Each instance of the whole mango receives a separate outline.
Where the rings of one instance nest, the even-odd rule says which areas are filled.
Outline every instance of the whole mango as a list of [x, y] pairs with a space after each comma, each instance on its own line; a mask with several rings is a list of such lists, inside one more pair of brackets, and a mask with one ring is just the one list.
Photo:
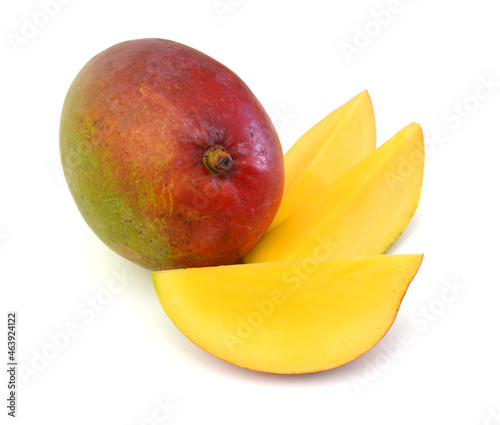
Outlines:
[[151, 270], [232, 264], [249, 251], [265, 232], [277, 212], [283, 192], [284, 172], [282, 149], [274, 126], [257, 98], [237, 75], [219, 62], [194, 49], [172, 41], [160, 39], [141, 39], [121, 43], [107, 49], [90, 60], [80, 71], [71, 85], [64, 102], [60, 126], [60, 152], [65, 177], [72, 195], [84, 219], [101, 240], [117, 253], [139, 265]]

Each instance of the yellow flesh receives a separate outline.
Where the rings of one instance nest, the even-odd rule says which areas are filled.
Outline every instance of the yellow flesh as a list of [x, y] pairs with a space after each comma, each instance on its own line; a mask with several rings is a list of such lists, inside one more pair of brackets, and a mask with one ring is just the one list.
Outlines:
[[387, 250], [407, 226], [417, 207], [420, 197], [424, 164], [424, 147], [420, 125], [413, 123], [406, 127], [319, 193], [297, 208], [286, 220], [265, 235], [244, 258], [244, 263], [253, 263], [302, 260], [303, 259], [334, 260], [381, 254]]
[[300, 205], [304, 203], [314, 194], [331, 183], [374, 150], [376, 146], [376, 139], [375, 122], [372, 104], [367, 91], [365, 90], [345, 104], [331, 113], [302, 136], [291, 148], [284, 157], [285, 169], [285, 183], [283, 197], [278, 211], [268, 231], [275, 227], [285, 219]]
[[286, 262], [172, 270], [152, 273], [157, 296], [165, 311], [179, 330], [197, 345], [218, 357], [236, 365], [259, 371], [288, 374], [305, 373], [334, 368], [355, 359], [375, 345], [389, 329], [395, 318], [402, 299], [422, 260], [422, 255], [385, 255], [338, 261], [324, 261]]

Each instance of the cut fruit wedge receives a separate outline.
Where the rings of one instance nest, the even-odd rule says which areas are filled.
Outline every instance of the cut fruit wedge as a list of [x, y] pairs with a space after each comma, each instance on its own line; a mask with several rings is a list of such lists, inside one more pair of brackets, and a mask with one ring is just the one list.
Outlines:
[[423, 177], [424, 161], [424, 148], [422, 132], [418, 124], [412, 123], [406, 127], [319, 193], [318, 192], [304, 204], [296, 208], [283, 222], [266, 234], [260, 240], [244, 258], [244, 263], [255, 263], [311, 259], [335, 260], [382, 254], [389, 248], [404, 230], [414, 214], [419, 202]]
[[393, 323], [404, 295], [422, 261], [423, 255], [385, 255], [338, 261], [303, 261], [184, 269], [153, 272], [153, 280], [158, 298], [167, 314], [180, 331], [193, 342], [210, 353], [233, 364], [258, 371], [285, 374], [307, 373], [335, 368], [356, 358], [372, 348], [383, 336]]
[[368, 92], [365, 90], [316, 124], [297, 141], [284, 156], [285, 170], [285, 183], [283, 197], [278, 211], [268, 231], [274, 228], [285, 219], [299, 206], [307, 202], [310, 197], [331, 183], [374, 150], [376, 146], [376, 136], [374, 112]]

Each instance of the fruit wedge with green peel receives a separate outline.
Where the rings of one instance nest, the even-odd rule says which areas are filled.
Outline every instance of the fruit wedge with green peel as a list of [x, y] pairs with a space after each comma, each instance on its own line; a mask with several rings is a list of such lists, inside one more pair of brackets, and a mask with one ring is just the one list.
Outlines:
[[299, 261], [183, 269], [153, 272], [153, 280], [158, 298], [168, 316], [182, 333], [201, 348], [230, 363], [253, 370], [281, 374], [297, 374], [331, 369], [344, 364], [360, 356], [374, 346], [390, 328], [397, 314], [401, 302], [422, 261], [423, 255], [383, 255], [338, 261]]
[[320, 192], [318, 192], [304, 204], [296, 208], [287, 219], [263, 236], [260, 240], [244, 258], [244, 263], [254, 263], [303, 260], [308, 259], [335, 260], [382, 254], [391, 246], [407, 226], [417, 208], [420, 198], [424, 165], [424, 148], [422, 132], [418, 124], [412, 123], [403, 129], [356, 165]]
[[376, 134], [374, 113], [369, 93], [365, 90], [345, 104], [332, 112], [303, 135], [289, 150], [284, 156], [285, 170], [285, 183], [283, 197], [278, 211], [268, 230], [268, 232], [284, 220], [299, 206], [307, 202], [312, 195], [328, 185], [373, 151], [376, 147]]

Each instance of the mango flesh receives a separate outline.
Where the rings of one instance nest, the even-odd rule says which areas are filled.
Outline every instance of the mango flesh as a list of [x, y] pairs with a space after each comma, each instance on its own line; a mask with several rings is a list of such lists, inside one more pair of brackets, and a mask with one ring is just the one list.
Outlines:
[[[85, 221], [101, 240], [118, 254], [150, 270], [230, 264], [242, 257], [262, 236], [274, 218], [282, 196], [284, 175], [281, 145], [271, 120], [256, 97], [237, 75], [219, 62], [192, 48], [169, 40], [142, 39], [128, 41], [112, 46], [91, 59], [77, 75], [66, 96], [61, 117], [60, 134], [60, 152], [65, 177], [72, 195]], [[233, 158], [232, 168], [218, 175], [206, 167], [205, 153], [218, 146]]]
[[298, 207], [289, 217], [263, 237], [244, 258], [244, 263], [255, 263], [311, 259], [334, 260], [382, 254], [388, 249], [404, 230], [415, 212], [419, 202], [423, 177], [424, 159], [424, 148], [422, 132], [418, 124], [412, 123], [403, 129], [360, 162], [304, 204]]
[[417, 272], [422, 260], [423, 255], [384, 255], [338, 261], [304, 261], [225, 266], [153, 272], [153, 280], [158, 298], [168, 316], [182, 333], [201, 348], [222, 359], [239, 366], [258, 371], [285, 374], [305, 373], [331, 369], [351, 361], [366, 352], [378, 342], [392, 325], [408, 286]]
[[268, 230], [270, 231], [289, 216], [295, 209], [308, 201], [312, 196], [320, 191], [376, 149], [376, 131], [373, 107], [368, 92], [365, 90], [345, 104], [331, 113], [305, 133], [290, 149], [284, 156], [285, 174], [285, 183], [282, 201], [277, 213]]

